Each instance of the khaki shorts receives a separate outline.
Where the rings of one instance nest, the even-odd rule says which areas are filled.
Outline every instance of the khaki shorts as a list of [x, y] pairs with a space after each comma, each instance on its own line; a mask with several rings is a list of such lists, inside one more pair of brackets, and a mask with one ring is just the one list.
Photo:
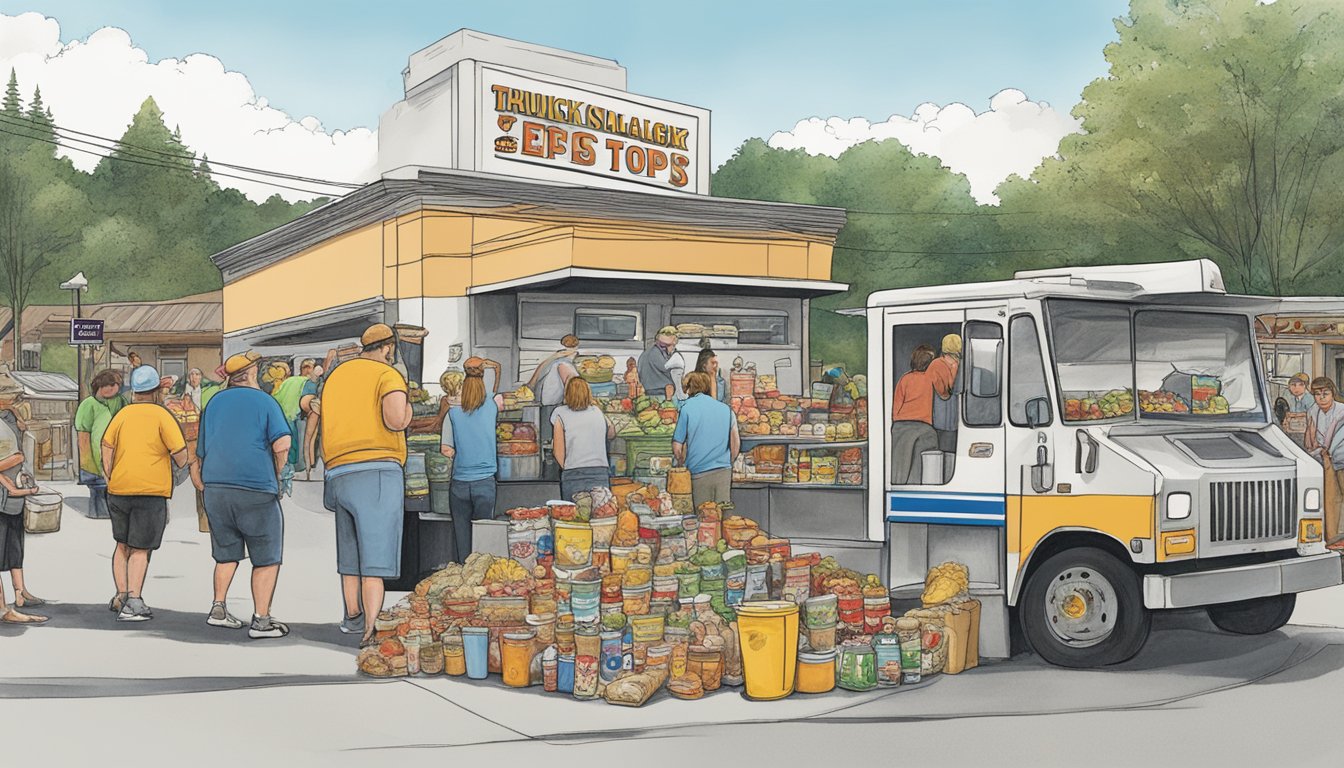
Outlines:
[[692, 494], [694, 506], [698, 509], [701, 504], [707, 501], [714, 501], [720, 503], [731, 503], [732, 469], [725, 468], [692, 475]]

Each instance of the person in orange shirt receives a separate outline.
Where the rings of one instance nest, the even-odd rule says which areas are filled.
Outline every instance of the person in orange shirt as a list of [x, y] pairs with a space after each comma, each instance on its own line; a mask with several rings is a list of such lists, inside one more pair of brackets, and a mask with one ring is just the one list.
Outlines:
[[403, 519], [404, 467], [407, 455], [406, 431], [413, 417], [405, 377], [392, 365], [396, 348], [395, 332], [380, 322], [369, 327], [361, 337], [362, 352], [359, 357], [339, 365], [329, 374], [322, 394], [320, 431], [325, 470], [324, 506], [335, 514], [338, 571], [341, 576], [345, 610], [340, 630], [348, 634], [363, 632], [361, 646], [372, 639], [375, 616], [382, 610], [386, 579], [400, 576]]
[[914, 349], [910, 361], [910, 370], [899, 379], [893, 393], [891, 436], [891, 480], [893, 484], [919, 483], [921, 479], [921, 452], [938, 450], [938, 440], [932, 422], [935, 385], [929, 370], [935, 356], [933, 347], [921, 344]]

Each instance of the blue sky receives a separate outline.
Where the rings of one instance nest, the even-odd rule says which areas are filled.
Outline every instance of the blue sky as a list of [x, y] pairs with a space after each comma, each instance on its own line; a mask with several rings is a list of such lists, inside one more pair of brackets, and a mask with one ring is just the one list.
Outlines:
[[7, 15], [36, 10], [61, 22], [61, 39], [83, 38], [102, 26], [121, 26], [152, 60], [203, 52], [220, 58], [228, 69], [246, 74], [257, 93], [296, 117], [314, 115], [328, 128], [376, 127], [378, 115], [401, 97], [400, 71], [410, 53], [461, 27], [618, 59], [628, 70], [631, 90], [713, 109], [715, 161], [720, 162], [745, 138], [788, 129], [807, 116], [864, 116], [877, 122], [893, 114], [908, 115], [922, 102], [963, 102], [980, 112], [999, 89], [1016, 88], [1065, 112], [1074, 105], [1084, 84], [1106, 72], [1101, 49], [1116, 38], [1112, 20], [1125, 12], [1128, 0], [893, 0], [889, 2], [811, 3], [684, 0], [678, 3], [490, 2], [300, 2], [233, 0], [223, 3], [143, 1], [118, 5], [70, 0], [34, 0], [24, 3], [0, 2]]

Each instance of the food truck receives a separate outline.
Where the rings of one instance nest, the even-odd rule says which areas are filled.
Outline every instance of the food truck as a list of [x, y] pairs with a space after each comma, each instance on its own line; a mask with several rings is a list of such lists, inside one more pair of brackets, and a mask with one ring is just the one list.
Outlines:
[[[1255, 317], [1288, 305], [1308, 312], [1313, 302], [1229, 296], [1212, 261], [1018, 272], [1013, 280], [874, 292], [868, 299], [869, 370], [875, 401], [868, 437], [871, 477], [885, 477], [867, 497], [867, 536], [886, 543], [893, 597], [921, 590], [928, 567], [948, 559], [968, 564], [974, 593], [984, 604], [981, 647], [986, 656], [1007, 654], [1011, 608], [1028, 642], [1045, 659], [1064, 666], [1097, 666], [1127, 659], [1143, 646], [1153, 610], [1202, 607], [1223, 630], [1251, 634], [1272, 631], [1289, 621], [1297, 593], [1341, 583], [1341, 559], [1324, 545], [1322, 468], [1275, 425], [1255, 336]], [[895, 466], [893, 457], [908, 457], [909, 429], [889, 429], [893, 393], [919, 344], [935, 347], [949, 334], [961, 337], [963, 350], [955, 393], [958, 423], [943, 445], [917, 452], [910, 467]]]

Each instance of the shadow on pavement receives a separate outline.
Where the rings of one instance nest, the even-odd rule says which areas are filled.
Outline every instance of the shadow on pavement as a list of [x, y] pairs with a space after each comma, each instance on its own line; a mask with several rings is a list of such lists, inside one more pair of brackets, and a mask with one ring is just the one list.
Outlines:
[[[245, 626], [239, 629], [218, 628], [206, 624], [206, 613], [174, 611], [150, 606], [154, 614], [152, 620], [141, 622], [119, 622], [106, 603], [93, 605], [87, 604], [53, 603], [31, 611], [52, 618], [48, 623], [41, 625], [14, 625], [0, 623], [0, 638], [28, 632], [41, 632], [51, 628], [73, 628], [138, 633], [158, 638], [181, 642], [217, 645], [239, 645], [258, 644], [268, 646], [317, 645], [356, 651], [359, 637], [341, 634], [336, 624], [310, 624], [288, 623], [290, 634], [283, 638], [250, 639]], [[246, 622], [250, 617], [239, 616]]]

